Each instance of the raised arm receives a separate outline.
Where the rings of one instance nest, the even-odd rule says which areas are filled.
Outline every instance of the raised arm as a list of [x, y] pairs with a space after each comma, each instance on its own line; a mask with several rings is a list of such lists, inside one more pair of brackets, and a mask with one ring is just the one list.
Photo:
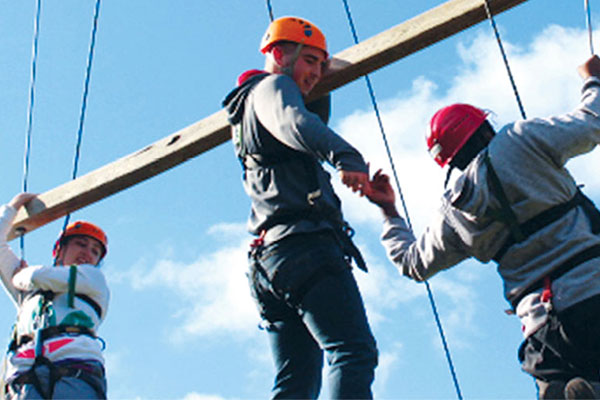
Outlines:
[[11, 249], [7, 242], [7, 236], [18, 210], [37, 195], [28, 193], [20, 193], [13, 198], [8, 204], [0, 207], [0, 278], [7, 292], [16, 304], [18, 291], [13, 285], [12, 282], [13, 275], [17, 272], [26, 267], [26, 263], [18, 258]]

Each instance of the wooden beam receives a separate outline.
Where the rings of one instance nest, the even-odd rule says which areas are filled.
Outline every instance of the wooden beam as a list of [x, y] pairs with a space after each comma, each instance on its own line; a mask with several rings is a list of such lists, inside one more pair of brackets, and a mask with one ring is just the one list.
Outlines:
[[[19, 212], [9, 234], [9, 240], [15, 238], [19, 229], [28, 232], [154, 176], [229, 140], [230, 134], [225, 112], [220, 111], [142, 149], [44, 193]], [[313, 92], [313, 99], [415, 52], [457, 33], [486, 19], [484, 0], [450, 0], [443, 4], [345, 50], [333, 56], [330, 68]], [[526, 1], [522, 0], [488, 0], [493, 14], [499, 13]]]
[[[484, 0], [452, 0], [419, 15], [343, 51], [332, 57], [331, 64], [331, 71], [322, 78], [318, 85], [313, 91], [313, 97], [327, 93], [363, 76], [464, 30], [486, 19], [487, 15], [484, 6]], [[527, 0], [488, 0], [491, 12], [495, 15], [525, 2]]]

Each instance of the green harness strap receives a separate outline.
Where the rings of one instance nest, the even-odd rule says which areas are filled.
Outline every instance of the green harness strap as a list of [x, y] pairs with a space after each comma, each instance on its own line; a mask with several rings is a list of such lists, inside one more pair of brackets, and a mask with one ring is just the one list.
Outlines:
[[70, 268], [69, 273], [68, 284], [67, 303], [70, 308], [74, 308], [74, 302], [75, 292], [77, 273], [77, 266], [75, 265], [71, 265]]

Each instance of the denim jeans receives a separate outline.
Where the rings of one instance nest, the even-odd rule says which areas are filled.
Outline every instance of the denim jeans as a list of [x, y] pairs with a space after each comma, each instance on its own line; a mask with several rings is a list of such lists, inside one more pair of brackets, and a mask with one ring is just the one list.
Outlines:
[[328, 379], [331, 399], [372, 399], [371, 386], [377, 361], [376, 344], [368, 323], [361, 295], [349, 265], [336, 238], [329, 232], [292, 235], [261, 249], [255, 258], [251, 257], [249, 277], [252, 291], [268, 332], [276, 369], [276, 375], [272, 395], [272, 399], [316, 399], [320, 393], [324, 350], [330, 369]]

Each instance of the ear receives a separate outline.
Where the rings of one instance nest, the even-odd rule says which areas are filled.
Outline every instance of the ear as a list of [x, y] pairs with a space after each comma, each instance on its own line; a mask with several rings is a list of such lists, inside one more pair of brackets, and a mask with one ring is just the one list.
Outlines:
[[273, 46], [271, 51], [273, 59], [278, 66], [283, 67], [284, 67], [283, 62], [284, 64], [284, 52], [280, 46], [274, 45], [276, 46]]

